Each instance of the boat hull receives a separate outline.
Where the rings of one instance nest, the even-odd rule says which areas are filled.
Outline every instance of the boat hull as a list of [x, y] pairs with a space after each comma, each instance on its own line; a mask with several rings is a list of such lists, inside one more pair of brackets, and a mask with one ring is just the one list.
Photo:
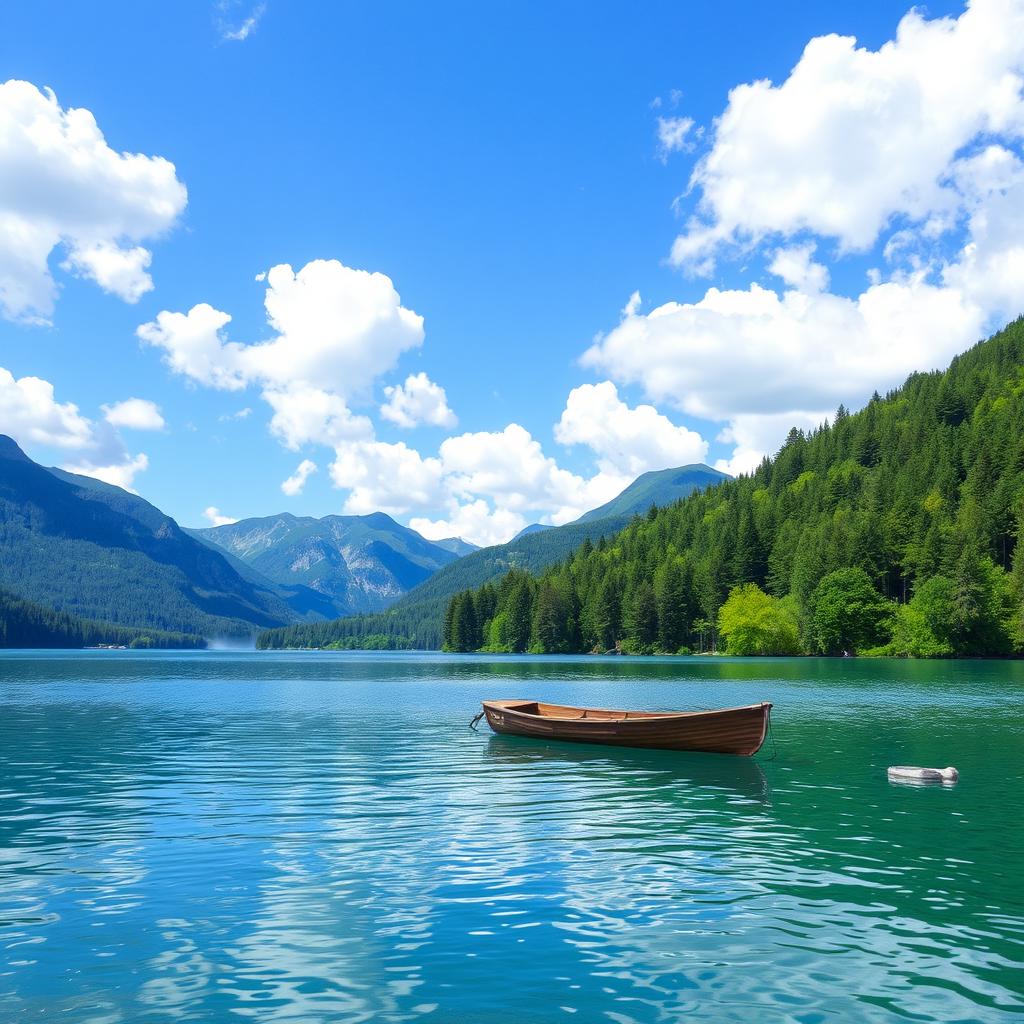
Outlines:
[[489, 725], [495, 733], [581, 743], [604, 744], [635, 748], [709, 752], [751, 756], [761, 748], [767, 734], [772, 704], [764, 703], [743, 707], [701, 712], [633, 712], [578, 708], [527, 701], [483, 701], [483, 709]]

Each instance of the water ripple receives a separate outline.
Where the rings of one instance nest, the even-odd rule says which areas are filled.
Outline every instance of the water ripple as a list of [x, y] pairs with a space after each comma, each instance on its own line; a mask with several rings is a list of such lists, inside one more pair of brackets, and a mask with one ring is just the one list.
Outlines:
[[[406, 657], [118, 654], [0, 656], [0, 1021], [132, 1024], [153, 1021], [546, 1021], [561, 1017], [622, 1022], [701, 1021], [1011, 1021], [1023, 1015], [1024, 907], [1018, 873], [1024, 860], [1022, 679], [1018, 668], [943, 664], [931, 673], [893, 663], [569, 661]], [[776, 701], [779, 754], [775, 761], [543, 744], [471, 732], [464, 727], [481, 698], [528, 692], [567, 702], [666, 707]], [[887, 763], [947, 763], [953, 748], [964, 780], [952, 789], [906, 789], [886, 783]]]

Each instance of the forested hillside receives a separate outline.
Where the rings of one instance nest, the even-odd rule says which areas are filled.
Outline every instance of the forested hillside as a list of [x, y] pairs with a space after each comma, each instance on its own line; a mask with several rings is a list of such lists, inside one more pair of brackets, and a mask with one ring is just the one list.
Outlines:
[[185, 534], [170, 517], [134, 494], [93, 479], [43, 467], [30, 460], [11, 438], [0, 435], [0, 583], [21, 598], [77, 616], [141, 629], [184, 632], [208, 636], [252, 634], [254, 627], [282, 624], [298, 617], [277, 592], [242, 578], [221, 555]]
[[677, 496], [728, 478], [703, 464], [642, 475], [603, 509], [612, 512], [596, 517], [592, 511], [573, 524], [522, 533], [508, 543], [479, 550], [440, 569], [383, 613], [342, 618], [332, 622], [303, 624], [262, 632], [257, 641], [260, 647], [368, 647], [434, 649], [441, 647], [444, 612], [453, 594], [497, 579], [512, 568], [537, 572], [563, 559], [584, 541], [613, 535], [626, 526], [637, 511], [676, 500]]
[[568, 559], [538, 575], [512, 570], [502, 581], [456, 595], [448, 605], [443, 640], [449, 650], [674, 652], [718, 647], [737, 654], [872, 653], [918, 656], [1003, 656], [1024, 648], [1024, 542], [1018, 539], [1024, 516], [1024, 322], [1023, 318], [956, 359], [946, 371], [913, 374], [903, 387], [852, 415], [840, 407], [833, 422], [807, 435], [794, 429], [775, 459], [765, 460], [753, 474], [694, 495], [632, 524], [615, 538], [581, 545]]
[[147, 631], [81, 618], [21, 599], [0, 588], [0, 648], [78, 648], [97, 645], [114, 645], [138, 648], [204, 648], [207, 644], [201, 637], [153, 630]]

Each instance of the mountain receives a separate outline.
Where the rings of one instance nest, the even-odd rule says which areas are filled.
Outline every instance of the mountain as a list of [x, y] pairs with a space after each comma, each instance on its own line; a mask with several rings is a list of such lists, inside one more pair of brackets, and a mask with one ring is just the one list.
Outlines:
[[[504, 544], [481, 549], [446, 566], [409, 592], [383, 613], [290, 627], [261, 634], [257, 644], [268, 647], [323, 646], [328, 644], [390, 646], [430, 649], [440, 647], [442, 622], [449, 599], [456, 593], [498, 578], [512, 568], [538, 571], [563, 559], [586, 540], [593, 542], [616, 533], [631, 522], [633, 511], [592, 519], [588, 515], [573, 523], [527, 533]], [[653, 504], [676, 501], [686, 485], [692, 490], [723, 479], [723, 475], [706, 467], [685, 467], [675, 473], [688, 472], [688, 484], [680, 484], [670, 470], [663, 477], [666, 487], [663, 497], [656, 487], [645, 485], [639, 495], [623, 500], [623, 507], [631, 507], [642, 500], [644, 512]], [[632, 484], [618, 498], [623, 498], [636, 484]]]
[[513, 542], [527, 536], [552, 528], [551, 526], [537, 523], [533, 523], [525, 527], [516, 534], [512, 539]]
[[276, 591], [240, 576], [221, 555], [186, 534], [175, 521], [136, 495], [93, 479], [43, 467], [30, 460], [12, 439], [0, 434], [0, 583], [20, 598], [72, 615], [118, 625], [202, 635], [248, 636], [257, 627], [268, 627], [296, 620], [297, 614]]
[[728, 475], [700, 463], [677, 468], [644, 473], [616, 497], [604, 505], [587, 513], [579, 519], [580, 523], [592, 522], [614, 516], [631, 516], [646, 513], [651, 506], [664, 507], [686, 497], [696, 490], [703, 489], [729, 479]]
[[861, 652], [905, 656], [1006, 656], [1024, 651], [1024, 321], [1023, 317], [954, 360], [946, 371], [912, 374], [904, 386], [851, 415], [841, 405], [833, 421], [808, 434], [794, 429], [774, 459], [764, 461], [752, 475], [718, 485], [636, 521], [609, 542], [582, 545], [571, 557], [540, 574], [513, 571], [500, 581], [455, 595], [447, 608], [444, 637], [447, 649], [550, 652], [620, 649], [630, 653], [670, 652], [716, 644], [716, 633], [729, 654], [841, 654]]
[[[264, 518], [245, 519], [233, 524], [189, 531], [192, 536], [223, 551], [273, 583], [288, 587], [301, 587], [325, 597], [333, 607], [332, 616], [379, 611], [460, 556], [450, 546], [430, 541], [381, 512], [363, 516], [297, 517], [288, 513]], [[454, 537], [452, 547], [475, 549]]]
[[469, 554], [480, 549], [478, 545], [466, 541], [458, 537], [452, 537], [434, 541], [434, 544], [445, 549], [460, 557]]

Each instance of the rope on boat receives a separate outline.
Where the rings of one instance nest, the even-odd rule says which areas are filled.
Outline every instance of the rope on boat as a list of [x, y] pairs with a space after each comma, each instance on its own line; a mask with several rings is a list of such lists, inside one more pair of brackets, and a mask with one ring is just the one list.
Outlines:
[[768, 761], [775, 761], [777, 757], [777, 748], [774, 735], [772, 728], [771, 708], [768, 709], [768, 735], [771, 740], [772, 746], [772, 754]]
[[469, 724], [469, 726], [473, 731], [477, 731], [477, 726], [479, 722], [485, 715], [485, 711], [482, 711], [473, 718]]

